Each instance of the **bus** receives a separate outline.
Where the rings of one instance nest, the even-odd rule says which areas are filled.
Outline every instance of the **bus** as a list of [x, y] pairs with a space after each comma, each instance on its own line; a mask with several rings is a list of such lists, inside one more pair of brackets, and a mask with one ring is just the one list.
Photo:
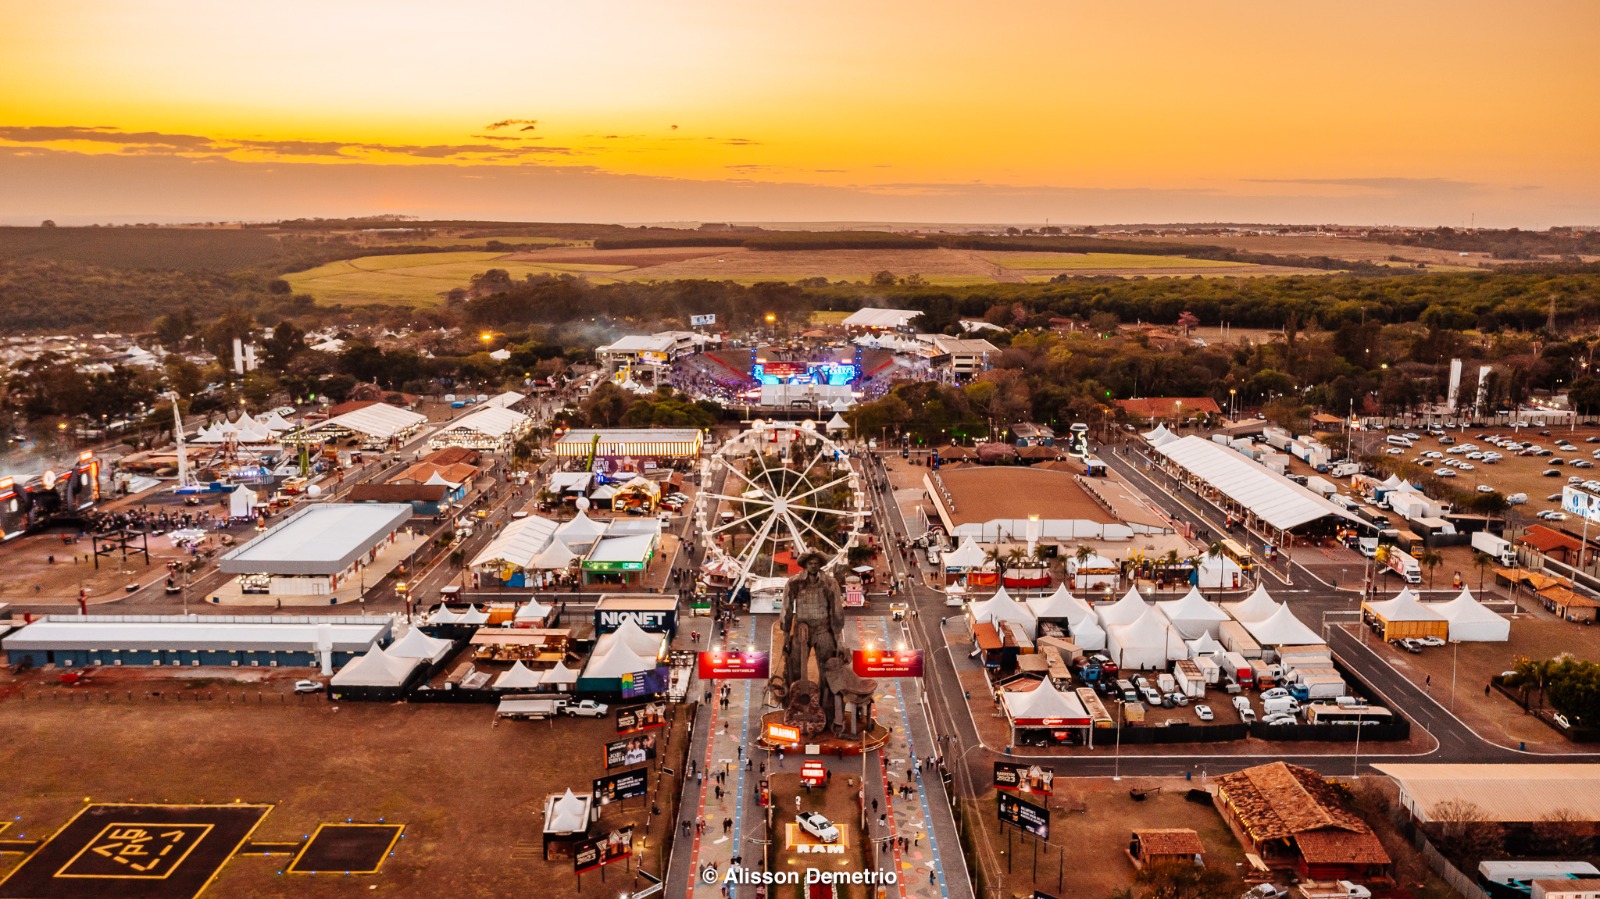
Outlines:
[[1222, 538], [1220, 542], [1223, 554], [1235, 561], [1241, 569], [1247, 571], [1253, 569], [1256, 563], [1250, 550], [1236, 540], [1229, 538]]
[[1306, 724], [1376, 725], [1389, 724], [1394, 720], [1393, 714], [1388, 708], [1366, 705], [1341, 705], [1333, 703], [1312, 703], [1306, 707]]

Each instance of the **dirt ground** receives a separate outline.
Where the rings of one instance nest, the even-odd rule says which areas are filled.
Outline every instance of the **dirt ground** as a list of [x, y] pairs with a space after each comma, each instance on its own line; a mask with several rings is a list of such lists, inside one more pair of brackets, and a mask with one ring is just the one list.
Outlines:
[[[1202, 786], [1198, 778], [1192, 782], [1173, 778], [1058, 778], [1048, 807], [1051, 814], [1051, 840], [1044, 845], [1007, 827], [1003, 832], [996, 816], [996, 794], [992, 791], [968, 805], [969, 822], [982, 822], [984, 834], [976, 838], [992, 849], [991, 863], [1004, 872], [1009, 854], [1011, 871], [1003, 895], [1030, 895], [1034, 888], [1059, 896], [1106, 897], [1131, 884], [1136, 870], [1125, 853], [1132, 830], [1144, 828], [1189, 828], [1196, 831], [1205, 847], [1207, 864], [1242, 874], [1245, 869], [1244, 853], [1213, 806], [1185, 801], [1187, 788]], [[1133, 800], [1131, 789], [1156, 790], [1143, 801]], [[1035, 848], [1039, 853], [1034, 871]]]
[[[319, 695], [297, 696], [289, 692], [290, 673], [260, 685], [223, 680], [191, 680], [186, 684], [129, 671], [107, 672], [90, 687], [66, 688], [35, 674], [18, 696], [14, 677], [3, 677], [0, 722], [11, 757], [29, 761], [12, 769], [0, 800], [0, 816], [16, 819], [7, 838], [41, 838], [61, 826], [84, 802], [269, 803], [275, 806], [254, 834], [254, 840], [299, 842], [326, 821], [404, 823], [406, 833], [378, 875], [361, 878], [360, 890], [387, 896], [439, 895], [496, 897], [524, 892], [530, 882], [540, 883], [540, 896], [580, 896], [569, 860], [542, 861], [541, 832], [545, 797], [569, 788], [581, 794], [605, 771], [601, 743], [616, 736], [613, 718], [496, 723], [489, 705], [330, 703]], [[208, 896], [349, 896], [353, 886], [342, 877], [279, 877], [288, 857], [241, 857], [229, 862]], [[657, 873], [677, 783], [652, 774], [650, 786], [662, 807], [634, 861]], [[634, 800], [608, 807], [600, 826], [627, 821], [644, 825], [650, 801]], [[629, 889], [627, 864], [608, 867], [606, 890]], [[598, 873], [584, 875], [582, 895], [597, 895]], [[21, 858], [6, 854], [0, 862], [8, 872]], [[675, 757], [663, 763], [679, 772], [683, 767]]]
[[954, 518], [958, 524], [983, 522], [999, 518], [1024, 519], [1034, 513], [1045, 519], [1080, 519], [1103, 523], [1113, 523], [1117, 520], [1079, 486], [1070, 472], [1042, 470], [1023, 466], [963, 466], [942, 469], [937, 474], [955, 501]]
[[1565, 652], [1582, 659], [1600, 659], [1600, 629], [1559, 620], [1523, 596], [1518, 603], [1521, 610], [1512, 621], [1509, 641], [1503, 643], [1467, 642], [1441, 647], [1425, 647], [1420, 654], [1409, 654], [1393, 646], [1381, 644], [1365, 629], [1367, 645], [1483, 737], [1500, 745], [1515, 747], [1523, 744], [1531, 752], [1576, 753], [1593, 751], [1587, 746], [1570, 742], [1496, 690], [1484, 691], [1491, 677], [1511, 669], [1518, 657], [1550, 658]]

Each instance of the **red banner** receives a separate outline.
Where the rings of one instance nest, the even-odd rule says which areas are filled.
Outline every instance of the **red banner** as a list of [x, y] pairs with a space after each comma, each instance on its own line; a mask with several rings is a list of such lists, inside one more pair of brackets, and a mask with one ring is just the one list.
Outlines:
[[922, 677], [923, 672], [922, 650], [854, 650], [853, 655], [853, 670], [858, 676], [880, 678]]
[[763, 679], [769, 677], [769, 653], [762, 651], [751, 651], [747, 652], [699, 652], [698, 657], [698, 676], [704, 680], [727, 679]]

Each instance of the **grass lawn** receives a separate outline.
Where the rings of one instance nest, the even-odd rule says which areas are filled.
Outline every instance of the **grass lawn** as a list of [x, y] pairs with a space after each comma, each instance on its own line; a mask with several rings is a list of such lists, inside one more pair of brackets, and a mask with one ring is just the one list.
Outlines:
[[1018, 270], [1133, 269], [1250, 268], [1249, 264], [1175, 256], [1110, 253], [990, 253], [984, 257], [1004, 268]]
[[491, 268], [505, 269], [514, 280], [530, 274], [568, 274], [603, 275], [626, 270], [630, 267], [575, 263], [530, 263], [511, 260], [502, 253], [459, 251], [455, 252], [371, 256], [333, 262], [310, 270], [284, 276], [296, 293], [310, 293], [322, 303], [356, 305], [378, 303], [419, 306], [437, 305], [448, 290], [467, 286], [473, 276]]

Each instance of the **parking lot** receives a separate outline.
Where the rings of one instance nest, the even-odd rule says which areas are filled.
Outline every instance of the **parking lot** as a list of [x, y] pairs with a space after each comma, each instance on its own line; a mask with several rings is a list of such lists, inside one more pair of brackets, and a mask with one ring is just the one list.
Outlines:
[[[1417, 435], [1410, 448], [1391, 446], [1385, 441], [1377, 442], [1378, 452], [1397, 464], [1399, 474], [1424, 481], [1433, 480], [1450, 489], [1472, 492], [1488, 487], [1510, 498], [1521, 493], [1528, 498], [1518, 511], [1530, 518], [1542, 511], [1560, 511], [1560, 499], [1550, 500], [1571, 479], [1600, 481], [1600, 427], [1582, 426], [1575, 429], [1483, 429], [1451, 430], [1446, 436], [1450, 443], [1421, 431], [1390, 431], [1390, 436]], [[1495, 445], [1489, 441], [1496, 436], [1514, 441], [1521, 449]], [[1498, 461], [1486, 461], [1481, 454], [1489, 452], [1502, 454]]]

